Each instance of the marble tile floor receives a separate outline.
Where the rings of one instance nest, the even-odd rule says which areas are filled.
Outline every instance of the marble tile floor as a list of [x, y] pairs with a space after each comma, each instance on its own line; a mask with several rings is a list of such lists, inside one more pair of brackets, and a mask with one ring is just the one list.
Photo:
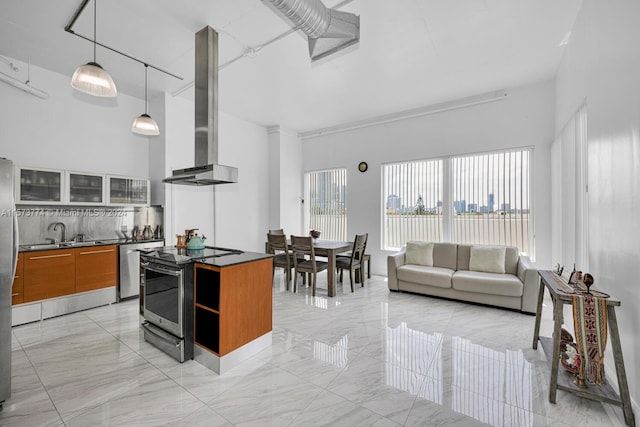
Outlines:
[[[336, 298], [326, 298], [326, 274], [321, 274], [315, 299], [309, 287], [301, 287], [297, 294], [285, 290], [282, 275], [277, 273], [274, 281], [273, 346], [220, 376], [191, 360], [182, 365], [142, 340], [137, 299], [13, 328], [12, 353], [12, 394], [0, 416], [0, 426], [82, 426], [105, 425], [130, 426], [323, 426], [616, 426], [621, 418], [621, 410], [559, 391], [556, 405], [547, 401], [549, 368], [542, 350], [530, 349], [535, 317], [501, 309], [389, 291], [384, 276], [375, 276], [351, 294], [348, 282], [339, 285]], [[550, 302], [546, 301], [541, 333], [549, 336], [552, 328]]]

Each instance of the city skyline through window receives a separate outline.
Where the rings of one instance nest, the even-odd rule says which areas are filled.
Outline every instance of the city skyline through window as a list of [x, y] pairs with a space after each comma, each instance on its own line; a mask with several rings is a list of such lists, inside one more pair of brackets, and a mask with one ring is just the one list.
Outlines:
[[425, 160], [421, 160], [383, 165], [383, 250], [397, 250], [411, 240], [442, 241], [470, 244], [501, 244], [515, 246], [523, 253], [530, 253], [530, 165], [532, 149], [526, 148]]
[[331, 240], [347, 240], [347, 205], [346, 192], [347, 188], [346, 169], [337, 169], [309, 172], [305, 173], [305, 201], [306, 199], [305, 220], [306, 228], [321, 231], [321, 238]]

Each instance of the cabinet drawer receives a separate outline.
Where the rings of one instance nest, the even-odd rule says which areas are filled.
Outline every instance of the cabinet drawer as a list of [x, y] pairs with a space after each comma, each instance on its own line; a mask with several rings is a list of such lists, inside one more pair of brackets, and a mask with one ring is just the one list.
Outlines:
[[117, 245], [110, 245], [88, 248], [76, 248], [76, 265], [75, 269], [76, 281], [76, 292], [83, 292], [117, 285]]
[[72, 250], [51, 250], [49, 251], [39, 251], [24, 253], [23, 279], [24, 297], [23, 302], [29, 302], [71, 294], [75, 292], [75, 252]]

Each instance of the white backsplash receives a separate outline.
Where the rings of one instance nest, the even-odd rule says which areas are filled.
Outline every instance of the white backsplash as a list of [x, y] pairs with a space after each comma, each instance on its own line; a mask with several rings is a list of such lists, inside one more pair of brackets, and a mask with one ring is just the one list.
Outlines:
[[17, 206], [17, 212], [20, 238], [18, 242], [22, 245], [28, 244], [43, 243], [52, 238], [61, 240], [61, 230], [52, 230], [51, 225], [60, 221], [66, 226], [66, 240], [72, 240], [79, 234], [83, 234], [85, 240], [111, 239], [125, 238], [122, 232], [125, 228], [129, 238], [135, 225], [141, 229], [146, 225], [150, 225], [154, 231], [158, 225], [163, 226], [163, 216], [161, 207], [69, 207], [57, 207]]

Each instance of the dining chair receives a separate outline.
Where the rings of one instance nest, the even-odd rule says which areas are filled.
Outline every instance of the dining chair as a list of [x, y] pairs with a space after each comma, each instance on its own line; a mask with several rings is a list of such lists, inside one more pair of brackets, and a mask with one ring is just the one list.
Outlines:
[[352, 292], [354, 292], [354, 285], [355, 279], [354, 274], [357, 272], [360, 279], [361, 286], [364, 287], [365, 279], [364, 271], [365, 259], [365, 253], [368, 236], [368, 234], [356, 235], [355, 237], [353, 247], [350, 258], [344, 257], [336, 257], [336, 267], [340, 274], [339, 279], [342, 283], [344, 270], [349, 270], [350, 283]]
[[275, 268], [282, 268], [284, 269], [286, 284], [286, 289], [289, 290], [291, 279], [291, 271], [294, 266], [293, 256], [289, 250], [287, 244], [286, 235], [282, 234], [276, 234], [268, 233], [267, 236], [268, 246], [271, 254], [273, 254], [272, 281], [275, 273]]
[[281, 228], [279, 229], [271, 229], [269, 230], [269, 234], [279, 235], [283, 235], [285, 234], [283, 229]]
[[291, 247], [293, 254], [294, 269], [295, 273], [294, 275], [293, 292], [297, 292], [297, 279], [298, 273], [306, 273], [312, 276], [312, 294], [314, 297], [316, 293], [317, 273], [321, 271], [326, 270], [328, 266], [328, 262], [316, 260], [312, 236], [297, 236], [291, 235]]

